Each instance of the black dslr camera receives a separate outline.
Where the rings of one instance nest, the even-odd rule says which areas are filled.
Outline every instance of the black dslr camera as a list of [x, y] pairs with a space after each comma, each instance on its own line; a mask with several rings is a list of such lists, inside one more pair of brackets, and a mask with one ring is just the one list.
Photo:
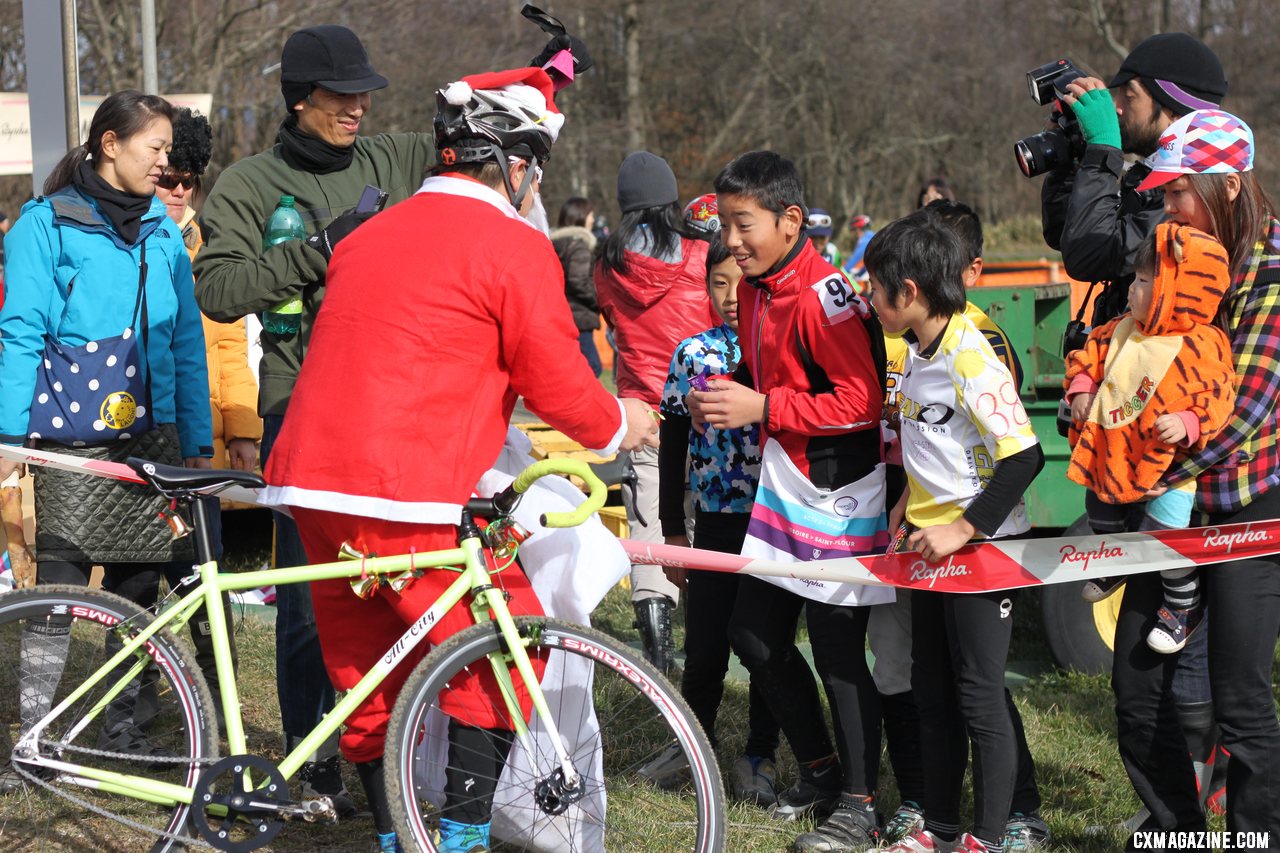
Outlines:
[[1066, 92], [1066, 86], [1072, 81], [1085, 76], [1070, 60], [1065, 58], [1044, 65], [1027, 72], [1027, 82], [1032, 100], [1041, 106], [1054, 105], [1051, 117], [1056, 127], [1025, 138], [1015, 143], [1015, 154], [1019, 168], [1026, 177], [1034, 177], [1070, 163], [1083, 155], [1086, 143], [1078, 123], [1071, 111], [1063, 108], [1056, 100]]

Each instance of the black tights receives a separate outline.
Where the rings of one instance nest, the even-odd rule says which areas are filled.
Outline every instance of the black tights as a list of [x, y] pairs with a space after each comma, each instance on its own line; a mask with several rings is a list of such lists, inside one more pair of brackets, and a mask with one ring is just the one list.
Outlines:
[[[686, 631], [685, 646], [686, 659], [681, 684], [681, 691], [714, 747], [718, 748], [715, 725], [723, 695], [730, 654], [729, 628], [742, 575], [708, 571], [690, 572], [684, 598]], [[736, 554], [740, 553], [750, 516], [744, 513], [719, 513], [698, 511], [696, 519], [694, 546], [703, 549]], [[749, 689], [748, 733], [742, 754], [774, 760], [779, 729], [757, 684], [752, 680]]]
[[794, 642], [800, 611], [804, 609], [816, 667], [830, 702], [845, 793], [865, 796], [875, 792], [878, 781], [880, 745], [880, 701], [866, 661], [865, 644], [869, 607], [829, 605], [807, 600], [787, 590], [754, 577], [742, 577], [730, 626], [731, 645], [749, 671], [790, 744], [798, 762], [805, 765], [828, 757], [833, 751], [824, 720], [813, 674]]
[[945, 838], [954, 838], [959, 825], [962, 782], [972, 741], [976, 837], [988, 843], [1000, 843], [1011, 808], [1018, 770], [1018, 738], [1003, 682], [1012, 624], [1013, 593], [1008, 591], [966, 594], [949, 594], [917, 590], [912, 592], [912, 687], [919, 708], [922, 751], [935, 770], [925, 775], [925, 826]]

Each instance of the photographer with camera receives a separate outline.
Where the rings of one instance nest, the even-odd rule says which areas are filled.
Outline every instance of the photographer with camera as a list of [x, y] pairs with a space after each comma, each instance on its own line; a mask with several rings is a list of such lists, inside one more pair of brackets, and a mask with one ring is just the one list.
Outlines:
[[[1125, 311], [1135, 252], [1164, 218], [1162, 189], [1138, 191], [1138, 185], [1150, 170], [1140, 162], [1126, 170], [1125, 154], [1146, 157], [1154, 153], [1162, 133], [1182, 115], [1221, 104], [1229, 88], [1219, 58], [1202, 42], [1185, 33], [1161, 33], [1145, 39], [1128, 55], [1110, 83], [1081, 74], [1067, 59], [1051, 66], [1066, 66], [1040, 90], [1051, 86], [1058, 102], [1047, 131], [1021, 141], [1017, 147], [1020, 166], [1029, 177], [1048, 172], [1042, 190], [1043, 235], [1050, 248], [1061, 250], [1067, 273], [1077, 280], [1105, 283], [1095, 303], [1092, 325], [1099, 325]], [[1053, 71], [1047, 66], [1030, 73], [1045, 76]], [[1033, 99], [1044, 105], [1049, 100], [1036, 97], [1033, 82]]]
[[[1108, 87], [1098, 78], [1084, 76], [1065, 59], [1028, 73], [1033, 99], [1044, 105], [1057, 98], [1049, 129], [1016, 144], [1019, 165], [1028, 177], [1048, 172], [1042, 191], [1043, 232], [1048, 246], [1061, 250], [1066, 270], [1073, 278], [1103, 284], [1092, 313], [1092, 326], [1099, 326], [1126, 311], [1135, 255], [1166, 215], [1163, 188], [1139, 189], [1151, 170], [1143, 161], [1126, 168], [1125, 154], [1147, 157], [1156, 152], [1167, 129], [1183, 115], [1219, 104], [1228, 90], [1220, 59], [1204, 44], [1185, 33], [1164, 33], [1146, 38], [1126, 58]], [[1112, 678], [1116, 706], [1120, 752], [1130, 779], [1145, 807], [1140, 828], [1202, 829], [1204, 817], [1198, 800], [1210, 791], [1205, 778], [1197, 799], [1195, 771], [1189, 753], [1200, 763], [1212, 755], [1217, 737], [1207, 673], [1207, 631], [1193, 637], [1178, 656], [1154, 654], [1140, 638], [1149, 625], [1117, 638]], [[1088, 332], [1082, 313], [1065, 331], [1063, 355], [1082, 346]], [[1142, 584], [1130, 584], [1125, 594], [1137, 600], [1143, 593]]]

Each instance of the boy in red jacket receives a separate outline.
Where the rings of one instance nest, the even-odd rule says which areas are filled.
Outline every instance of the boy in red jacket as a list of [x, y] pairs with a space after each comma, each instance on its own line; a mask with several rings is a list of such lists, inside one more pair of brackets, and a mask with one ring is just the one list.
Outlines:
[[[798, 561], [882, 550], [885, 544], [883, 446], [880, 430], [884, 365], [883, 334], [869, 307], [835, 268], [821, 258], [807, 237], [803, 184], [793, 163], [772, 152], [758, 151], [738, 156], [715, 180], [722, 238], [750, 285], [740, 290], [739, 331], [744, 362], [733, 382], [713, 381], [711, 391], [690, 393], [690, 408], [695, 424], [717, 429], [761, 423], [764, 442], [764, 472], [744, 551]], [[812, 851], [873, 846], [876, 834], [874, 799], [879, 767], [879, 698], [863, 656], [848, 651], [864, 648], [868, 611], [863, 605], [893, 601], [893, 592], [840, 585], [790, 586], [756, 578], [742, 578], [731, 622], [731, 641], [785, 733], [800, 766], [800, 781], [780, 795], [773, 815], [785, 819], [831, 813], [825, 824], [797, 839], [794, 849]], [[815, 663], [828, 692], [838, 738], [834, 750], [825, 725], [813, 675], [793, 642], [800, 609], [805, 607]], [[786, 480], [797, 485], [798, 495], [777, 487]]]

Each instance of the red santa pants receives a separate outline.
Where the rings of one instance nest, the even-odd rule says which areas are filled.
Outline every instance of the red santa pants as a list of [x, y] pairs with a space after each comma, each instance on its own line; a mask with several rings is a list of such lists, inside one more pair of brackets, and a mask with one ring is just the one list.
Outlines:
[[[334, 688], [342, 692], [353, 687], [459, 575], [448, 570], [429, 570], [398, 593], [383, 585], [371, 599], [358, 598], [347, 579], [313, 581], [311, 591], [323, 657]], [[291, 509], [311, 563], [335, 562], [343, 541], [365, 554], [388, 556], [456, 547], [456, 529], [451, 525], [427, 525], [388, 521], [297, 507]], [[352, 762], [366, 762], [382, 757], [389, 716], [403, 684], [429, 649], [474, 623], [466, 597], [443, 616], [427, 635], [427, 640], [408, 654], [348, 719], [341, 740], [342, 752]], [[512, 728], [491, 669], [486, 666], [455, 677], [441, 699], [443, 712], [469, 725], [486, 728]], [[542, 615], [541, 607], [524, 573], [515, 565], [494, 576], [494, 584], [511, 594], [507, 605], [513, 615]], [[512, 667], [512, 672], [526, 721], [530, 712], [530, 701]], [[546, 662], [534, 658], [534, 668], [540, 679]]]

